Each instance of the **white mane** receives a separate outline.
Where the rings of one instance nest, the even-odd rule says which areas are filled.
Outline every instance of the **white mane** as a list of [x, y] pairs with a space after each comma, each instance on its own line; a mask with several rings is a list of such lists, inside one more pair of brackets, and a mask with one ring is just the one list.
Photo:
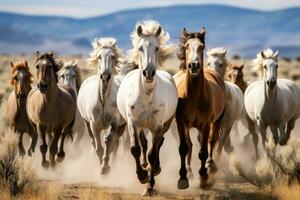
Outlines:
[[274, 52], [272, 49], [268, 48], [269, 49], [266, 49], [262, 51], [265, 56], [265, 58], [262, 57], [261, 52], [257, 53], [256, 59], [255, 59], [251, 62], [253, 62], [253, 71], [257, 72], [260, 77], [264, 76], [263, 75], [263, 63], [265, 59], [274, 59], [276, 61], [278, 60], [277, 57], [278, 52]]
[[114, 38], [108, 37], [106, 38], [95, 38], [91, 45], [92, 45], [93, 49], [93, 50], [90, 54], [90, 58], [88, 58], [87, 63], [88, 61], [88, 66], [93, 67], [97, 65], [98, 64], [98, 60], [99, 52], [102, 48], [109, 48], [113, 49], [115, 53], [116, 62], [116, 66], [117, 68], [122, 61], [122, 54], [121, 49], [118, 48], [116, 44], [117, 40]]
[[[137, 29], [141, 24], [143, 31], [143, 35], [148, 36], [155, 36], [156, 38], [155, 34], [158, 29], [161, 25], [157, 21], [149, 20], [147, 21], [143, 21], [136, 24], [135, 28], [130, 36], [132, 41], [133, 48], [128, 51], [128, 63], [132, 63], [136, 65], [138, 65], [139, 52], [138, 47], [137, 48], [140, 38], [137, 33]], [[168, 43], [170, 38], [169, 33], [164, 31], [162, 27], [161, 34], [157, 37], [158, 43], [160, 47], [158, 53], [158, 64], [160, 68], [163, 65], [165, 61], [171, 57], [175, 51], [175, 46]]]

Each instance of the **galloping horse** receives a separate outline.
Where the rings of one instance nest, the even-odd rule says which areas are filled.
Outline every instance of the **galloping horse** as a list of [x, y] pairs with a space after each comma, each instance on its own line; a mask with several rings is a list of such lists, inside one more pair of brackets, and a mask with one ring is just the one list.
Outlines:
[[37, 134], [28, 118], [26, 110], [26, 105], [27, 97], [31, 89], [32, 76], [29, 70], [27, 61], [19, 62], [14, 65], [11, 61], [12, 76], [10, 80], [10, 84], [14, 87], [14, 91], [10, 94], [8, 99], [6, 108], [9, 127], [13, 129], [19, 136], [19, 144], [18, 142], [20, 156], [25, 156], [25, 150], [23, 144], [23, 134], [28, 133], [31, 138], [31, 145], [27, 154], [31, 156], [35, 149], [37, 141]]
[[[62, 68], [58, 72], [58, 79], [59, 83], [63, 84], [71, 88], [72, 88], [76, 95], [76, 99], [81, 83], [81, 78], [79, 70], [77, 61], [68, 61], [70, 62], [65, 62]], [[79, 144], [83, 137], [85, 132], [85, 125], [83, 119], [80, 114], [78, 110], [79, 109], [76, 109], [76, 113], [75, 122], [73, 127], [73, 131], [77, 136], [75, 141], [74, 144], [76, 148], [79, 148]]]
[[[175, 49], [172, 45], [168, 45], [169, 35], [162, 28], [158, 22], [154, 21], [146, 21], [136, 24], [136, 28], [131, 35], [133, 47], [129, 52], [129, 62], [138, 65], [138, 69], [133, 70], [126, 75], [120, 86], [117, 97], [117, 104], [120, 112], [127, 122], [131, 142], [130, 146], [131, 152], [136, 162], [136, 171], [139, 181], [143, 184], [149, 182], [143, 194], [151, 197], [154, 193], [154, 186], [155, 182], [154, 177], [160, 173], [161, 169], [160, 165], [159, 152], [164, 140], [164, 134], [169, 128], [175, 114], [177, 103], [177, 92], [175, 84], [171, 75], [164, 71], [156, 69], [158, 66], [162, 66], [166, 60], [172, 56]], [[148, 165], [149, 174], [142, 166], [140, 160], [141, 152], [141, 148], [147, 151], [147, 141], [144, 134], [145, 129], [149, 129], [152, 134], [152, 147], [148, 155], [149, 167]]]
[[209, 153], [210, 158], [208, 164], [211, 173], [215, 172], [216, 168], [212, 157], [214, 146], [218, 139], [218, 135], [220, 131], [221, 123], [224, 113], [226, 99], [224, 79], [216, 72], [210, 69], [204, 69], [203, 62], [203, 53], [205, 46], [205, 29], [203, 28], [200, 32], [188, 33], [184, 28], [182, 41], [181, 52], [178, 57], [181, 61], [180, 69], [185, 69], [185, 74], [182, 70], [174, 75], [179, 97], [176, 113], [176, 117], [177, 125], [180, 141], [179, 151], [181, 159], [180, 178], [178, 182], [178, 189], [185, 189], [189, 187], [186, 165], [186, 157], [188, 152], [192, 147], [192, 143], [190, 138], [189, 131], [193, 126], [201, 132], [198, 137], [199, 143], [201, 140], [201, 148], [199, 154], [199, 158], [201, 161], [201, 167], [199, 171], [201, 182], [200, 186], [204, 188], [208, 186], [208, 177], [206, 165], [206, 161], [208, 157], [208, 145], [210, 146]]
[[[57, 156], [57, 161], [60, 162], [64, 159], [65, 154], [63, 149], [65, 136], [69, 135], [72, 139], [72, 127], [75, 121], [76, 107], [76, 99], [74, 91], [70, 88], [66, 86], [58, 84], [57, 72], [61, 69], [61, 64], [56, 62], [52, 52], [46, 53], [40, 55], [38, 51], [36, 64], [38, 85], [37, 88], [32, 89], [28, 95], [27, 106], [27, 111], [29, 119], [33, 122], [40, 137], [42, 143], [40, 147], [40, 150], [42, 154], [42, 167], [49, 168], [49, 163], [46, 158], [46, 155], [48, 147], [46, 139], [47, 134], [50, 140], [48, 143], [50, 146], [50, 162], [52, 168], [56, 165], [55, 156]], [[60, 146], [58, 152], [58, 142], [61, 136]]]
[[[218, 153], [218, 157], [220, 156], [223, 148], [227, 153], [231, 153], [233, 151], [233, 147], [230, 143], [230, 134], [233, 124], [239, 119], [240, 119], [244, 111], [243, 94], [239, 87], [231, 82], [225, 81], [226, 93], [226, 100], [225, 111], [221, 127], [223, 131], [219, 139], [219, 143], [217, 151]], [[207, 61], [208, 68], [212, 69], [216, 71], [225, 79], [225, 75], [227, 71], [228, 63], [226, 56], [227, 50], [221, 46], [220, 48], [216, 48], [210, 49], [207, 53], [208, 56]]]
[[[119, 138], [123, 133], [126, 125], [125, 121], [120, 114], [117, 107], [117, 92], [123, 77], [117, 74], [116, 70], [121, 64], [122, 55], [120, 50], [116, 44], [117, 40], [113, 38], [96, 38], [92, 44], [93, 50], [88, 61], [90, 66], [97, 67], [97, 74], [90, 77], [83, 82], [78, 93], [77, 103], [79, 111], [84, 120], [93, 145], [98, 156], [101, 167], [101, 173], [104, 174], [108, 173], [110, 169], [109, 162], [111, 152], [116, 153], [119, 142]], [[103, 153], [103, 148], [101, 142], [101, 131], [109, 130], [105, 137], [105, 143], [104, 156], [102, 159]]]
[[[256, 122], [262, 137], [263, 146], [267, 140], [266, 131], [267, 127], [270, 127], [275, 144], [285, 145], [290, 137], [291, 132], [294, 127], [296, 119], [300, 117], [300, 90], [294, 82], [286, 79], [277, 79], [278, 59], [278, 52], [274, 53], [272, 49], [267, 49], [257, 54], [256, 60], [253, 60], [254, 68], [259, 74], [262, 79], [254, 82], [249, 85], [245, 92], [244, 102], [247, 113], [251, 120]], [[278, 128], [279, 129], [280, 137], [278, 134]]]

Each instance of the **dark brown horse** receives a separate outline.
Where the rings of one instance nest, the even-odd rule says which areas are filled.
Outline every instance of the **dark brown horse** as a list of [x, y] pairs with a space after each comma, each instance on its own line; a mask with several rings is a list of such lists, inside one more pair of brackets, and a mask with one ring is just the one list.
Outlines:
[[[229, 77], [230, 82], [234, 83], [235, 84], [240, 88], [243, 93], [243, 95], [245, 91], [248, 86], [248, 84], [244, 79], [244, 74], [243, 72], [244, 64], [237, 65], [233, 64], [230, 66], [230, 70], [228, 75]], [[245, 136], [244, 140], [244, 144], [247, 144], [249, 140], [251, 135], [252, 135], [252, 139], [255, 151], [256, 160], [259, 157], [258, 152], [258, 135], [256, 131], [255, 124], [248, 116], [245, 112], [245, 114], [246, 116], [242, 120], [243, 124], [248, 127], [249, 133]], [[227, 148], [231, 146], [231, 142], [229, 136], [225, 144], [226, 147], [227, 145]]]
[[225, 107], [225, 86], [224, 81], [221, 76], [217, 74], [214, 70], [204, 69], [203, 62], [203, 53], [205, 46], [205, 29], [203, 28], [200, 32], [188, 33], [184, 28], [183, 33], [181, 52], [178, 57], [182, 61], [181, 66], [181, 70], [174, 76], [178, 92], [179, 99], [176, 114], [177, 125], [180, 141], [179, 151], [181, 159], [180, 178], [178, 182], [178, 189], [185, 189], [189, 187], [186, 165], [186, 157], [188, 152], [192, 147], [192, 143], [190, 137], [189, 130], [194, 127], [201, 133], [198, 140], [201, 141], [201, 148], [198, 156], [201, 161], [201, 166], [199, 172], [201, 179], [200, 187], [204, 188], [208, 187], [208, 175], [206, 165], [207, 158], [209, 157], [208, 166], [211, 173], [216, 172], [216, 167], [212, 157], [215, 144], [217, 142]]
[[[63, 148], [65, 136], [68, 135], [72, 138], [72, 129], [75, 118], [76, 108], [76, 97], [73, 89], [63, 85], [58, 85], [57, 73], [61, 68], [61, 64], [56, 61], [52, 52], [40, 55], [38, 54], [36, 63], [38, 87], [37, 89], [32, 89], [28, 95], [27, 108], [28, 117], [34, 124], [41, 139], [42, 144], [41, 144], [40, 148], [42, 155], [42, 166], [47, 168], [50, 165], [46, 158], [46, 154], [48, 147], [46, 139], [47, 135], [49, 138], [48, 144], [50, 144], [50, 163], [53, 168], [56, 164], [55, 160], [55, 156], [57, 156], [57, 161], [61, 162], [65, 155]], [[60, 138], [61, 138], [59, 152], [57, 144]]]
[[28, 94], [31, 89], [32, 76], [29, 70], [27, 61], [19, 62], [15, 64], [11, 63], [11, 75], [10, 84], [14, 87], [14, 91], [10, 94], [8, 99], [6, 108], [8, 121], [10, 128], [14, 130], [19, 136], [19, 152], [21, 156], [25, 156], [25, 149], [23, 145], [23, 134], [28, 133], [31, 138], [31, 145], [28, 151], [28, 155], [30, 155], [34, 152], [37, 141], [37, 135], [35, 130], [28, 118], [26, 110], [26, 103]]

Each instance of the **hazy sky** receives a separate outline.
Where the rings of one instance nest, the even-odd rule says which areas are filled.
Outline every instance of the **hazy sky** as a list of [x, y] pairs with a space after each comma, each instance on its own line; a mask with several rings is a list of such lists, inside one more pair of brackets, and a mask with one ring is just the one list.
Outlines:
[[263, 10], [271, 10], [292, 7], [296, 6], [300, 6], [300, 0], [0, 0], [0, 10], [3, 11], [40, 15], [54, 15], [78, 17], [80, 18], [106, 14], [111, 13], [117, 11], [144, 7], [165, 6], [183, 4], [220, 4], [231, 5], [241, 7], [251, 8]]

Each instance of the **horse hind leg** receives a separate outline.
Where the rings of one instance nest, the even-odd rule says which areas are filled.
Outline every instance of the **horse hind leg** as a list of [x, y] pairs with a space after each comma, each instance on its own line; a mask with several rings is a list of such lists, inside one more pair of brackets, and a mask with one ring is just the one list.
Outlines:
[[276, 146], [278, 143], [278, 133], [277, 126], [272, 126], [274, 125], [270, 126], [270, 129], [272, 133], [273, 139]]
[[293, 129], [295, 125], [295, 119], [293, 119], [289, 121], [288, 120], [286, 132], [284, 135], [280, 132], [281, 133], [280, 135], [280, 139], [279, 144], [282, 145], [286, 145], [290, 137], [291, 132]]
[[96, 149], [96, 142], [93, 134], [91, 128], [90, 123], [88, 121], [84, 120], [86, 129], [90, 137], [91, 141], [92, 144], [95, 149]]
[[112, 146], [113, 150], [112, 150], [113, 152], [113, 160], [115, 160], [117, 156], [117, 153], [119, 146], [121, 136], [124, 134], [125, 126], [126, 128], [126, 123], [122, 125], [117, 127], [116, 133], [116, 137], [112, 138], [114, 139], [113, 142], [113, 148]]
[[[254, 120], [253, 122], [248, 116], [247, 119], [247, 124], [249, 132], [252, 136], [252, 140], [255, 152], [256, 161], [259, 157], [258, 150], [258, 135], [256, 131], [256, 128]], [[245, 145], [245, 142], [244, 143]]]
[[220, 135], [217, 151], [217, 160], [219, 160], [221, 156], [223, 148], [224, 148], [225, 152], [228, 154], [232, 153], [233, 151], [233, 147], [231, 146], [230, 135], [229, 136], [232, 126], [228, 126], [230, 127], [225, 127], [223, 130], [221, 135]]

